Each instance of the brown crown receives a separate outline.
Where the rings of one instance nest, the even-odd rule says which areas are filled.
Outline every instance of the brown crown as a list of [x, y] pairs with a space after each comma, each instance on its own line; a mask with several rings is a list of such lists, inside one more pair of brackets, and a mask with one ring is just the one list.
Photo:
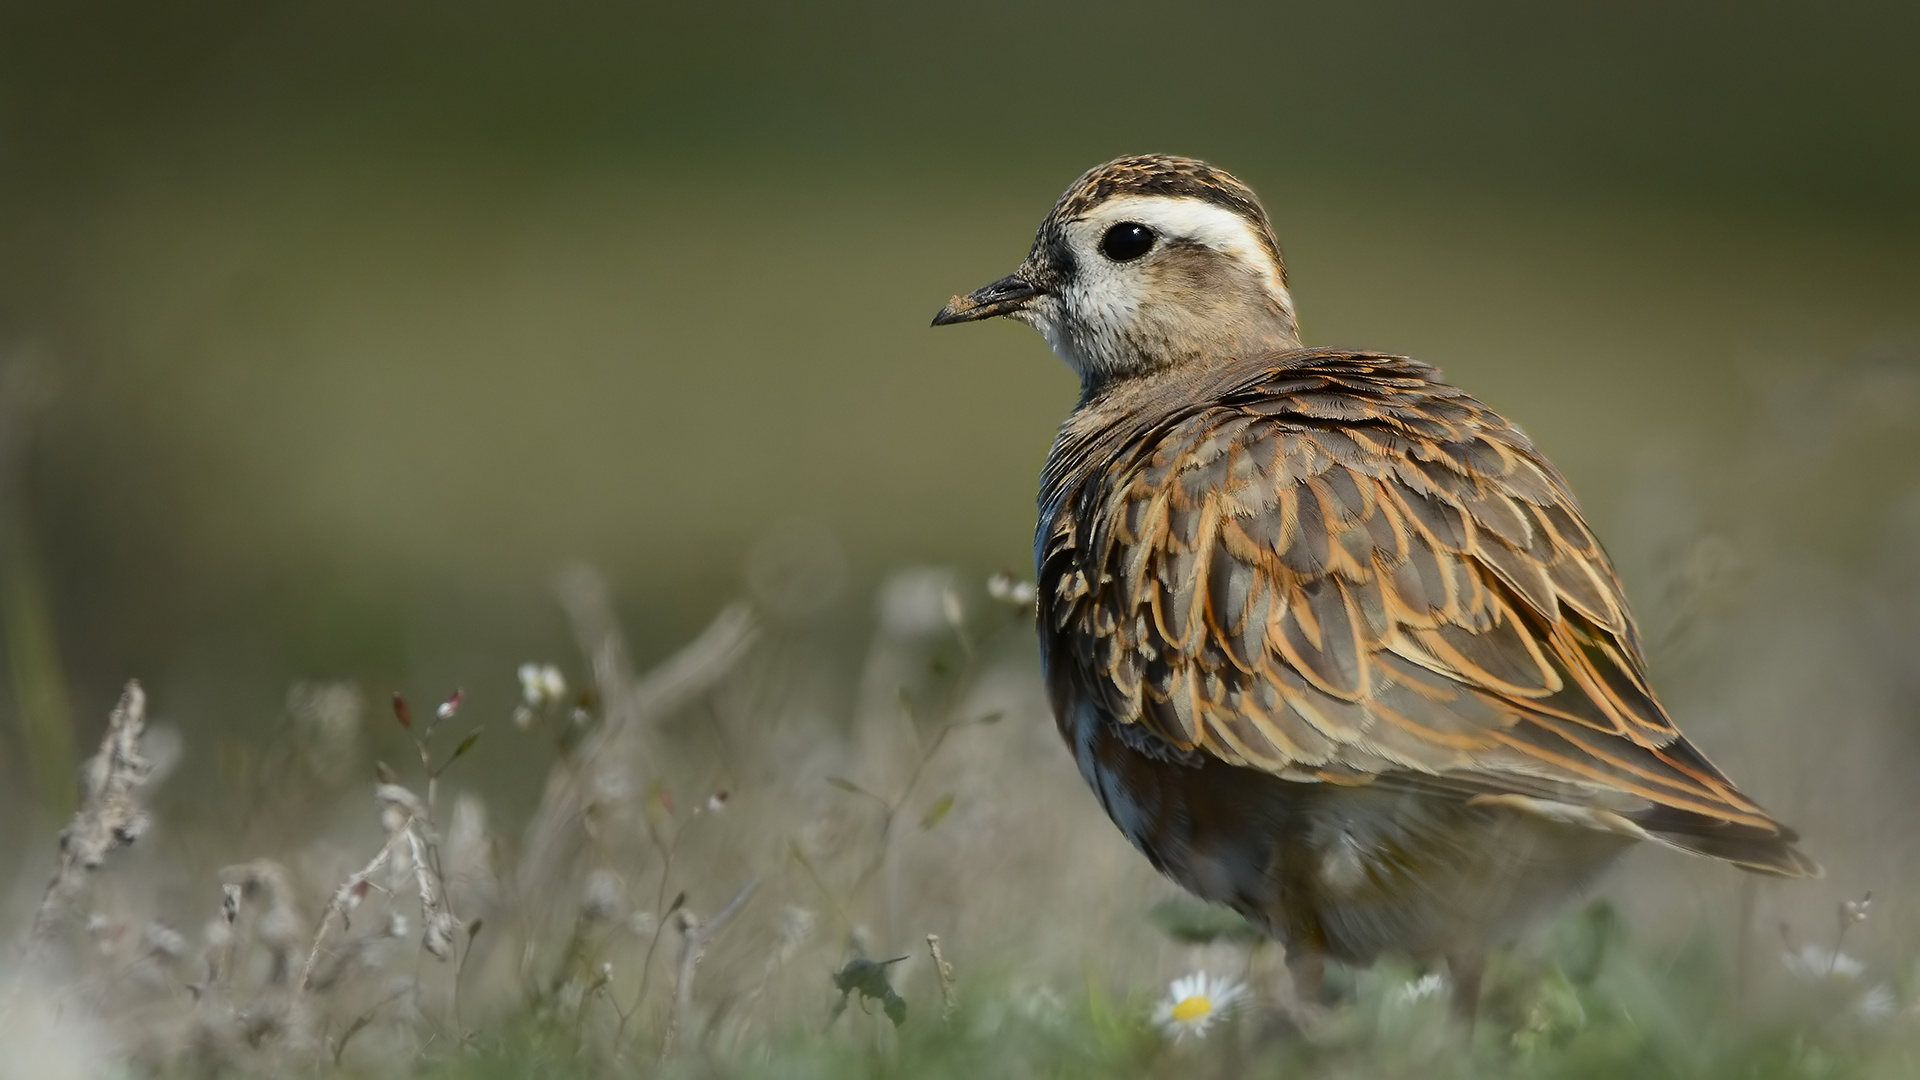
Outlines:
[[1278, 263], [1283, 260], [1268, 217], [1255, 192], [1230, 174], [1196, 159], [1167, 155], [1152, 154], [1119, 158], [1090, 170], [1067, 189], [1048, 218], [1043, 230], [1082, 217], [1098, 205], [1115, 197], [1143, 195], [1201, 199], [1230, 210], [1256, 225], [1263, 244]]

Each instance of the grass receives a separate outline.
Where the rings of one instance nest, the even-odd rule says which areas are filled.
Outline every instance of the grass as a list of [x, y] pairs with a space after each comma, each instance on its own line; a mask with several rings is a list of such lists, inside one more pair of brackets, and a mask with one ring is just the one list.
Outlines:
[[[1291, 1008], [1279, 955], [1236, 920], [1157, 883], [1091, 809], [1048, 727], [1025, 647], [1024, 593], [1003, 579], [984, 587], [926, 569], [887, 583], [851, 720], [839, 726], [808, 709], [778, 624], [746, 607], [727, 608], [701, 636], [650, 673], [633, 670], [603, 585], [587, 570], [568, 574], [559, 591], [593, 674], [568, 680], [560, 665], [529, 665], [511, 722], [480, 725], [457, 694], [438, 705], [368, 700], [351, 686], [302, 686], [289, 700], [289, 722], [249, 772], [258, 795], [245, 825], [182, 824], [196, 843], [143, 841], [88, 875], [73, 863], [124, 846], [118, 822], [146, 820], [149, 782], [163, 780], [137, 750], [145, 709], [135, 688], [121, 704], [63, 864], [0, 994], [0, 1042], [55, 1064], [144, 1075], [922, 1077], [1242, 1076], [1909, 1076], [1919, 1047], [1913, 964], [1848, 948], [1883, 943], [1869, 898], [1843, 902], [1819, 933], [1640, 936], [1607, 898], [1572, 910], [1496, 962], [1472, 1036], [1448, 1018], [1444, 989], [1396, 964], [1334, 975], [1335, 1004], [1306, 1016]], [[548, 769], [543, 796], [517, 843], [494, 828], [480, 795], [457, 784], [465, 757], [491, 739]], [[1151, 1018], [1171, 976], [1194, 969], [1242, 981], [1253, 1000], [1198, 1037], [1175, 1038]], [[350, 777], [367, 741], [410, 751], [380, 766], [372, 800]], [[1737, 922], [1753, 898], [1729, 884], [1720, 920]], [[251, 847], [245, 861], [219, 863], [236, 842]]]

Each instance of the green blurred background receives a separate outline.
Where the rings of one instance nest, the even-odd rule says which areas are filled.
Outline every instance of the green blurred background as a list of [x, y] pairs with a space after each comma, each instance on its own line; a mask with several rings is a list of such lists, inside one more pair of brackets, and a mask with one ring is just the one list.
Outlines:
[[[809, 625], [859, 644], [877, 579], [907, 563], [1025, 567], [1037, 467], [1076, 387], [1034, 334], [1012, 324], [930, 332], [939, 304], [1010, 269], [1055, 195], [1083, 169], [1124, 152], [1169, 151], [1211, 158], [1262, 192], [1287, 250], [1306, 338], [1423, 356], [1527, 428], [1568, 473], [1654, 622], [1687, 555], [1712, 536], [1748, 570], [1721, 624], [1764, 622], [1805, 591], [1831, 625], [1860, 625], [1895, 654], [1915, 642], [1903, 621], [1862, 614], [1916, 566], [1915, 392], [1920, 311], [1920, 5], [1751, 3], [1182, 5], [364, 2], [5, 4], [0, 17], [0, 474], [9, 688], [0, 695], [0, 821], [26, 821], [34, 731], [67, 716], [84, 752], [125, 677], [139, 675], [187, 738], [268, 736], [292, 679], [337, 676], [429, 697], [464, 684], [480, 709], [504, 716], [515, 662], [571, 650], [549, 590], [555, 569], [584, 558], [610, 577], [643, 663], [692, 633], [789, 537], [810, 537], [812, 574], [845, 582]], [[1725, 631], [1694, 651], [1655, 655], [1672, 698], [1722, 701], [1754, 671], [1788, 671], [1803, 649]], [[1789, 764], [1726, 761], [1784, 811], [1796, 807]], [[1796, 681], [1818, 703], [1827, 674]], [[512, 769], [502, 747], [476, 769]]]

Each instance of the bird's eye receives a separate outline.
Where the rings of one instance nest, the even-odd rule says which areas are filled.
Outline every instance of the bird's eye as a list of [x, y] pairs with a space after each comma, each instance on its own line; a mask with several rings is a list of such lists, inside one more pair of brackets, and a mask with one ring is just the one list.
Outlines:
[[1103, 236], [1100, 245], [1102, 253], [1111, 260], [1118, 262], [1132, 261], [1146, 255], [1152, 248], [1156, 239], [1155, 233], [1148, 227], [1136, 222], [1121, 222], [1110, 227]]

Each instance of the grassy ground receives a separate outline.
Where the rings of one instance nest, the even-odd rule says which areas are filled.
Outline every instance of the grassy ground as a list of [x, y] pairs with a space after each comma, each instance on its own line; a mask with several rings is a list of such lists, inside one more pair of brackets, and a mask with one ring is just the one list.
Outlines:
[[[585, 569], [564, 576], [558, 593], [587, 660], [523, 669], [521, 704], [505, 716], [479, 716], [464, 700], [375, 700], [347, 683], [296, 686], [280, 730], [218, 763], [218, 791], [176, 806], [165, 799], [171, 729], [156, 724], [96, 777], [67, 849], [111, 851], [99, 871], [57, 874], [0, 987], [0, 1039], [14, 1060], [78, 1075], [145, 1075], [698, 1076], [1861, 1076], [1911, 1075], [1920, 1046], [1920, 971], [1878, 902], [1821, 883], [1796, 899], [1721, 868], [1649, 852], [1600, 896], [1531, 935], [1495, 965], [1472, 1037], [1448, 1017], [1444, 985], [1404, 966], [1335, 973], [1333, 1006], [1305, 1013], [1293, 1003], [1277, 950], [1157, 879], [1100, 818], [1050, 731], [1032, 667], [1025, 616], [1007, 590], [929, 568], [891, 577], [845, 713], [834, 715], [831, 676], [775, 604], [733, 606], [663, 665], [635, 672], [602, 581]], [[503, 828], [461, 776], [471, 754], [501, 744], [547, 780], [527, 821]], [[1200, 1032], [1166, 1022], [1170, 979], [1197, 971], [1233, 981], [1248, 998]], [[1690, 880], [1696, 918], [1676, 918], [1673, 889]]]

